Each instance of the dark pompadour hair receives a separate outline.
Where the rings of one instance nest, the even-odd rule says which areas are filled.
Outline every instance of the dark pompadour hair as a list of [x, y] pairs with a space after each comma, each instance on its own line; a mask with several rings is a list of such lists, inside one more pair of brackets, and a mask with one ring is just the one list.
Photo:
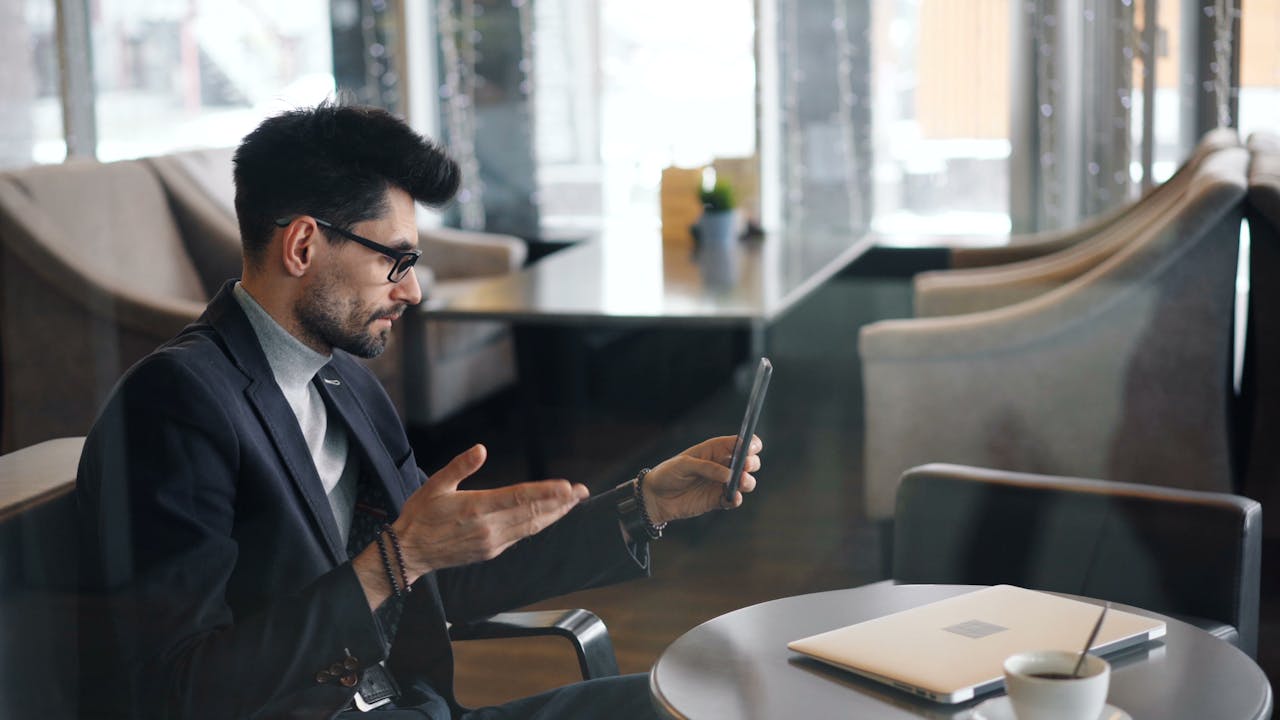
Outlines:
[[[245, 137], [234, 156], [235, 203], [245, 256], [256, 264], [270, 239], [276, 219], [302, 214], [319, 217], [344, 229], [386, 213], [386, 191], [394, 185], [426, 205], [440, 205], [454, 197], [460, 182], [459, 167], [439, 146], [416, 133], [405, 123], [382, 109], [327, 101], [315, 107], [285, 112], [267, 119]], [[331, 240], [342, 241], [335, 233]]]

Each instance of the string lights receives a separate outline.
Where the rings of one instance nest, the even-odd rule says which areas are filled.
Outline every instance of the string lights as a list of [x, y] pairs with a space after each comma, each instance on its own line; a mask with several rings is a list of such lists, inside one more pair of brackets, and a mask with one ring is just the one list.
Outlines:
[[461, 228], [471, 230], [482, 230], [485, 224], [484, 189], [474, 143], [476, 135], [475, 103], [477, 46], [482, 38], [476, 27], [477, 6], [474, 0], [460, 0], [460, 8], [456, 11], [453, 0], [439, 0], [436, 4], [443, 72], [443, 80], [439, 89], [450, 152], [460, 167], [463, 179], [457, 197]]

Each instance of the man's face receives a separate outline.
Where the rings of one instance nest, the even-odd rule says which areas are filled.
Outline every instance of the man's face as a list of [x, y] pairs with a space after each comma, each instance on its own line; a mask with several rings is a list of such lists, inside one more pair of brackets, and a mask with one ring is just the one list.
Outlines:
[[[420, 303], [422, 293], [413, 270], [397, 283], [388, 282], [387, 276], [394, 262], [391, 258], [351, 241], [344, 241], [331, 233], [332, 240], [319, 240], [328, 244], [322, 260], [315, 268], [315, 276], [302, 295], [295, 310], [300, 328], [314, 346], [338, 348], [363, 358], [376, 357], [385, 350], [394, 320], [400, 317], [406, 306]], [[390, 188], [387, 198], [389, 212], [383, 217], [358, 223], [350, 230], [373, 241], [397, 250], [408, 250], [417, 247], [417, 235], [412, 198], [399, 188]]]

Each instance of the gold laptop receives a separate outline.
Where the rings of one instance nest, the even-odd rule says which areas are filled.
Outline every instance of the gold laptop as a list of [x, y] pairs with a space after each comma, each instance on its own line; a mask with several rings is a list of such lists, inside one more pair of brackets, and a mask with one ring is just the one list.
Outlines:
[[[1078, 652], [1087, 638], [1101, 610], [1099, 606], [1046, 593], [1001, 584], [788, 643], [789, 649], [932, 701], [956, 704], [1003, 686], [1003, 660], [1021, 651], [1055, 649]], [[1164, 636], [1165, 622], [1112, 608], [1108, 613], [1091, 650], [1096, 654], [1111, 652]]]

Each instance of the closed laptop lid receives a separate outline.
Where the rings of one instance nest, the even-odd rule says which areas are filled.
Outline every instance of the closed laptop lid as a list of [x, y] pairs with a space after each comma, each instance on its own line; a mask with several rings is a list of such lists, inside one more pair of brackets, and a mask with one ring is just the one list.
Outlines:
[[[791, 650], [893, 686], [911, 694], [941, 702], [960, 702], [1003, 685], [1003, 660], [1016, 652], [1053, 649], [1079, 652], [1102, 610], [1098, 605], [1008, 585], [998, 585], [794, 641], [787, 645]], [[1112, 608], [1108, 613], [1091, 650], [1096, 653], [1105, 653], [1165, 635], [1165, 622]]]

